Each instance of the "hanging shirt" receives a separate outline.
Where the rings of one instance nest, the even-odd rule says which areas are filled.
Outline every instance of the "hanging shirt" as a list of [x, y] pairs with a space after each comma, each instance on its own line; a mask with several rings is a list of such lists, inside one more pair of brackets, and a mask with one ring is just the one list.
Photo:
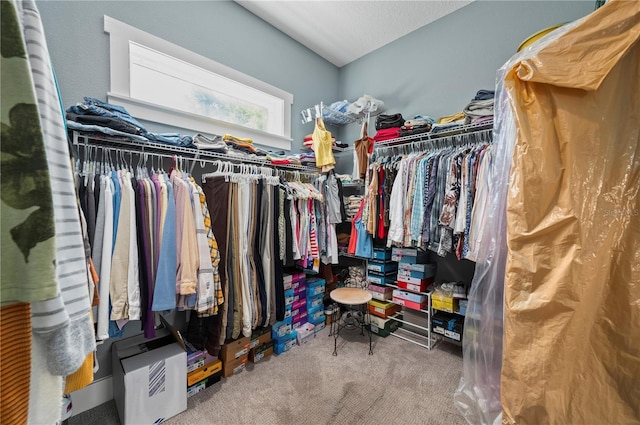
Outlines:
[[199, 265], [197, 273], [197, 301], [196, 310], [199, 312], [205, 312], [215, 306], [214, 291], [214, 284], [213, 267], [211, 263], [211, 255], [207, 238], [207, 232], [204, 226], [204, 218], [202, 206], [200, 202], [200, 192], [192, 177], [189, 182], [191, 187], [194, 202], [198, 200], [193, 209], [194, 221], [195, 226], [199, 261]]
[[176, 308], [176, 272], [177, 268], [176, 237], [176, 201], [174, 196], [173, 185], [166, 181], [166, 175], [161, 175], [157, 178], [165, 185], [167, 200], [167, 208], [160, 226], [162, 233], [158, 239], [158, 243], [160, 247], [157, 271], [153, 290], [152, 311], [159, 311], [170, 310]]
[[[109, 294], [113, 240], [112, 236], [113, 232], [114, 217], [113, 210], [113, 180], [109, 177], [103, 176], [101, 180], [101, 191], [99, 210], [99, 216], [104, 214], [104, 235], [102, 248], [101, 265], [101, 270], [99, 284], [100, 303], [98, 309], [96, 338], [98, 341], [109, 339]], [[101, 214], [100, 209], [104, 209]]]
[[403, 176], [405, 173], [405, 161], [401, 161], [399, 165], [398, 172], [393, 184], [390, 200], [390, 206], [389, 213], [390, 225], [387, 237], [387, 247], [391, 247], [394, 244], [402, 244], [404, 237], [404, 202], [406, 193]]
[[322, 168], [323, 173], [332, 169], [333, 169], [336, 162], [332, 150], [332, 146], [333, 142], [331, 133], [327, 130], [321, 117], [317, 117], [314, 130], [312, 134], [313, 144], [313, 148], [316, 158], [316, 166]]
[[119, 194], [119, 206], [117, 214], [114, 211], [114, 227], [117, 226], [113, 231], [116, 236], [113, 248], [110, 282], [110, 293], [112, 308], [110, 316], [110, 320], [120, 320], [128, 318], [128, 286], [129, 258], [131, 227], [130, 194], [127, 190], [127, 187], [121, 177], [122, 171], [116, 172], [119, 191], [116, 188], [116, 194]]
[[[220, 254], [217, 241], [213, 232], [210, 214], [203, 189], [199, 185], [195, 185], [198, 191], [198, 196], [203, 216], [203, 223], [209, 249], [210, 262], [212, 267], [213, 285], [213, 304], [206, 313], [208, 315], [218, 314], [218, 306], [222, 305], [224, 301], [223, 290], [222, 292], [221, 281], [218, 266], [220, 262]], [[190, 181], [195, 184], [195, 180], [191, 176]]]
[[140, 284], [139, 275], [139, 256], [137, 238], [136, 210], [135, 209], [136, 203], [134, 190], [130, 172], [127, 172], [124, 181], [129, 197], [130, 209], [130, 213], [129, 256], [127, 284], [128, 292], [128, 316], [129, 320], [140, 320], [141, 314]]

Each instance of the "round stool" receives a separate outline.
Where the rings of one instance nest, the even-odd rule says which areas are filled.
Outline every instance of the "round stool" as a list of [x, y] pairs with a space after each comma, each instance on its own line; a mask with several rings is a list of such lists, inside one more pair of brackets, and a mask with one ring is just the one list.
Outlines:
[[[331, 333], [334, 337], [334, 350], [333, 355], [337, 355], [337, 339], [342, 328], [353, 329], [359, 327], [364, 335], [364, 329], [368, 323], [368, 312], [367, 303], [372, 299], [372, 295], [368, 291], [358, 288], [345, 287], [343, 288], [338, 288], [330, 292], [330, 298], [339, 305], [348, 306], [346, 317], [340, 316], [340, 307], [334, 314], [331, 324]], [[370, 329], [367, 327], [369, 335], [369, 355], [373, 354]], [[354, 310], [361, 314], [353, 316]]]

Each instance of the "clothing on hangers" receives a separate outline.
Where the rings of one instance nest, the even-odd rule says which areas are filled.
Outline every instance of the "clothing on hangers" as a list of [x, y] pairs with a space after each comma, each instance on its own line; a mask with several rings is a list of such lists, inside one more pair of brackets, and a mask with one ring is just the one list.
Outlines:
[[[460, 146], [455, 147], [451, 138], [439, 142], [439, 146], [426, 151], [415, 152], [401, 156], [377, 154], [371, 168], [379, 171], [381, 167], [391, 176], [396, 171], [390, 191], [388, 177], [374, 184], [375, 176], [368, 177], [368, 192], [374, 190], [383, 197], [381, 205], [384, 209], [384, 194], [389, 201], [388, 222], [383, 215], [382, 223], [388, 223], [387, 245], [413, 246], [431, 250], [442, 256], [454, 251], [458, 258], [475, 259], [475, 250], [478, 226], [482, 224], [481, 205], [487, 202], [486, 198], [489, 185], [483, 181], [490, 177], [487, 169], [491, 160], [491, 147], [485, 143], [483, 138], [473, 139], [473, 143], [467, 134], [456, 138]], [[370, 235], [377, 235], [370, 226], [366, 229]], [[478, 199], [481, 206], [475, 206]], [[370, 214], [365, 208], [364, 215]]]

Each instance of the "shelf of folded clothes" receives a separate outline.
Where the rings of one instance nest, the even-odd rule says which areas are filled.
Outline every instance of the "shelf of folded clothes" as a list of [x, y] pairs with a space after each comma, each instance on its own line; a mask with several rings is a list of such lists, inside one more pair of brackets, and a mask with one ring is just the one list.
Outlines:
[[312, 161], [307, 158], [292, 158], [281, 164], [273, 163], [270, 156], [274, 154], [255, 146], [252, 139], [235, 137], [231, 134], [208, 136], [199, 133], [193, 136], [176, 133], [151, 133], [135, 118], [131, 116], [125, 108], [87, 96], [83, 98], [83, 102], [75, 104], [66, 110], [66, 121], [68, 130], [73, 133], [73, 139], [75, 143], [94, 144], [116, 148], [147, 152], [175, 154], [192, 158], [213, 159], [262, 165], [277, 165], [281, 167], [300, 171], [317, 172], [314, 157]]
[[434, 124], [430, 130], [425, 132], [401, 136], [398, 130], [398, 137], [391, 138], [384, 140], [376, 141], [374, 148], [389, 147], [412, 143], [418, 141], [435, 140], [459, 134], [471, 133], [478, 131], [488, 130], [493, 128], [493, 118], [479, 120], [470, 124], [459, 124], [455, 123], [439, 124]]

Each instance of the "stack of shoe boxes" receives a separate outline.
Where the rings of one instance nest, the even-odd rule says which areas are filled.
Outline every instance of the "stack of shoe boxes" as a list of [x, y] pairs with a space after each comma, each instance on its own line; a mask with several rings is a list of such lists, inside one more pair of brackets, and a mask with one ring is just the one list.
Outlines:
[[314, 325], [314, 332], [317, 332], [321, 330], [326, 326], [325, 322], [324, 305], [323, 301], [325, 292], [326, 284], [325, 279], [314, 277], [306, 279], [306, 296], [307, 318], [308, 322]]
[[250, 342], [249, 359], [252, 363], [256, 363], [272, 355], [273, 351], [272, 329], [271, 325], [266, 327], [259, 327], [252, 331], [251, 341]]
[[373, 295], [368, 307], [370, 312], [369, 321], [369, 329], [380, 336], [386, 337], [401, 324], [400, 322], [387, 318], [399, 311], [399, 307], [391, 302], [392, 296], [393, 288], [387, 285], [394, 283], [395, 274], [397, 270], [397, 264], [391, 260], [391, 250], [386, 248], [374, 248], [373, 257], [367, 264], [367, 271], [368, 291]]
[[304, 308], [301, 309], [300, 299], [305, 300], [306, 282], [305, 273], [296, 271], [283, 274], [283, 281], [285, 300], [285, 319], [275, 323], [272, 327], [273, 349], [274, 353], [278, 355], [288, 351], [296, 345], [296, 339], [297, 333], [294, 327], [294, 317], [297, 321], [296, 323], [299, 327], [302, 314], [306, 317], [306, 300], [304, 303]]
[[397, 263], [392, 261], [392, 254], [391, 250], [384, 248], [374, 248], [372, 259], [367, 262], [367, 281], [371, 284], [382, 286], [394, 282], [394, 277], [397, 271]]
[[250, 337], [243, 337], [235, 340], [226, 342], [221, 348], [219, 356], [222, 361], [222, 376], [226, 378], [244, 370], [248, 361], [248, 357], [251, 341]]
[[274, 348], [274, 352], [278, 355], [288, 351], [296, 345], [296, 340], [297, 334], [296, 330], [292, 328], [292, 317], [290, 316], [281, 321], [274, 324], [272, 329], [272, 333]]
[[453, 340], [460, 342], [462, 341], [464, 324], [467, 306], [467, 298], [466, 286], [461, 282], [453, 282], [449, 283], [443, 283], [432, 295], [432, 307], [435, 313], [432, 319], [433, 327], [433, 331]]
[[[426, 252], [415, 248], [394, 248], [392, 252], [392, 259], [398, 262], [397, 284], [398, 288], [393, 291], [393, 302], [403, 307], [403, 315], [406, 329], [427, 336], [430, 325], [429, 316], [425, 313], [429, 306], [428, 296], [425, 294], [434, 280], [437, 265], [428, 263], [428, 256]], [[411, 326], [413, 323], [417, 327]]]
[[196, 350], [188, 341], [184, 341], [187, 349], [187, 398], [220, 381], [222, 373], [222, 363], [214, 356], [209, 355], [206, 350]]
[[306, 278], [304, 273], [300, 273], [292, 281], [290, 290], [293, 290], [293, 299], [291, 315], [292, 319], [292, 328], [296, 329], [308, 321], [307, 319], [308, 313], [307, 314], [306, 291]]
[[283, 281], [285, 301], [285, 318], [293, 317], [293, 304], [295, 301], [299, 301], [301, 288], [305, 289], [305, 274], [302, 272], [296, 272], [292, 273], [285, 273], [283, 276]]

